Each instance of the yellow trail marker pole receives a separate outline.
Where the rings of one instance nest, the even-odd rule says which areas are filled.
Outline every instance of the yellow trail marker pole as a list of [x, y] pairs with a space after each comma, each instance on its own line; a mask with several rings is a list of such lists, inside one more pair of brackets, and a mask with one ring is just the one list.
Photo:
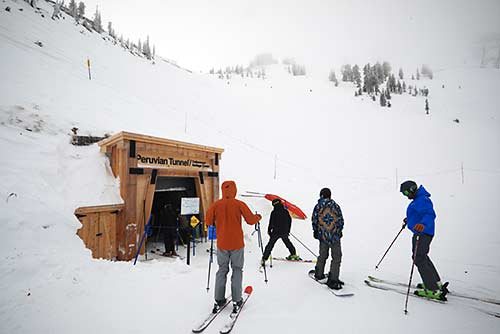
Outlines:
[[91, 69], [90, 60], [88, 57], [87, 62], [88, 72], [89, 76], [89, 80], [91, 80]]

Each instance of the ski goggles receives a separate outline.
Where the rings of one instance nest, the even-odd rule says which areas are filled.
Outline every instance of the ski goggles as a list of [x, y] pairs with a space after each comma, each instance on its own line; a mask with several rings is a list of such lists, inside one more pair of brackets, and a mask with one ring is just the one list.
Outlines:
[[401, 193], [404, 193], [402, 194], [408, 197], [411, 192], [409, 190], [405, 190]]

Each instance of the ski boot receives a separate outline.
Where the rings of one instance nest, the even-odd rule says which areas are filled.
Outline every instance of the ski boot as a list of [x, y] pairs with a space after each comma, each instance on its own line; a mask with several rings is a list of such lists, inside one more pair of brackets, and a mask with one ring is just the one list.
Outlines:
[[434, 299], [438, 300], [445, 301], [447, 300], [446, 295], [446, 293], [440, 290], [434, 290], [436, 291], [425, 289], [418, 289], [420, 290], [415, 290], [414, 294], [420, 297], [426, 297], [424, 298]]
[[326, 284], [330, 289], [339, 290], [343, 288], [344, 282], [343, 282], [338, 279], [332, 279], [329, 277], [326, 283]]
[[292, 261], [298, 261], [302, 260], [299, 256], [295, 254], [292, 254], [288, 256], [287, 255], [286, 259]]
[[[444, 284], [440, 282], [437, 282], [438, 288], [444, 297], [445, 296], [449, 293], [449, 289], [448, 291], [447, 287], [449, 284], [449, 282], [445, 282]], [[424, 283], [419, 283], [416, 285], [417, 289], [424, 290], [425, 290], [425, 286]]]
[[327, 282], [327, 278], [325, 274], [323, 273], [319, 274], [318, 272], [317, 274], [315, 270], [312, 270], [313, 273], [314, 271], [314, 276], [315, 280], [316, 280], [320, 283], [325, 284]]
[[214, 314], [218, 313], [218, 312], [222, 306], [224, 306], [226, 302], [225, 298], [224, 300], [216, 300], [216, 303], [215, 301], [214, 306], [212, 312]]
[[238, 312], [240, 309], [243, 303], [243, 300], [241, 300], [237, 302], [233, 302], [233, 310], [232, 312], [233, 314], [238, 313]]

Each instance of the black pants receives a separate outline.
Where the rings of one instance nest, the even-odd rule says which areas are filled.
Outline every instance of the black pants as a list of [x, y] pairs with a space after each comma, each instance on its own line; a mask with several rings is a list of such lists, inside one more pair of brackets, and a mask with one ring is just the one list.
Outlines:
[[175, 227], [174, 227], [164, 227], [163, 230], [163, 235], [165, 247], [165, 252], [171, 252], [175, 250], [176, 229]]
[[[433, 236], [423, 234], [419, 236], [418, 246], [416, 250], [416, 257], [414, 253], [415, 264], [417, 267], [426, 289], [433, 290], [438, 290], [437, 282], [441, 280], [441, 279], [436, 269], [428, 255], [430, 248], [430, 244], [433, 238]], [[412, 245], [413, 253], [415, 252], [415, 248], [417, 237], [414, 233], [412, 240]]]
[[296, 250], [292, 243], [291, 242], [288, 237], [288, 235], [280, 235], [276, 236], [272, 235], [268, 243], [265, 248], [263, 256], [263, 259], [268, 259], [277, 240], [281, 238], [290, 253], [290, 255], [296, 255]]

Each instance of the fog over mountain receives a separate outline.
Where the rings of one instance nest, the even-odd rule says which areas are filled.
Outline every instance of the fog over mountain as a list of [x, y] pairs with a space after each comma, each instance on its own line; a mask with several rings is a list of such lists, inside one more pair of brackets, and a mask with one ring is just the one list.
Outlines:
[[279, 0], [270, 2], [262, 0], [250, 1], [219, 0], [210, 2], [196, 1], [189, 2], [149, 0], [141, 1], [140, 6], [136, 1], [124, 0], [90, 0], [85, 2], [89, 12], [93, 12], [97, 4], [102, 12], [104, 22], [112, 21], [117, 30], [135, 39], [148, 35], [157, 42], [157, 51], [194, 70], [207, 70], [213, 66], [218, 67], [233, 64], [247, 64], [256, 53], [269, 52], [280, 58], [292, 56], [309, 67], [327, 68], [347, 63], [374, 62], [383, 59], [406, 66], [428, 63], [437, 68], [471, 64], [481, 56], [481, 40], [484, 36], [500, 33], [500, 2], [495, 0], [459, 1], [450, 0], [436, 1], [384, 0], [375, 2], [356, 0], [325, 1], [313, 0], [308, 2]]

